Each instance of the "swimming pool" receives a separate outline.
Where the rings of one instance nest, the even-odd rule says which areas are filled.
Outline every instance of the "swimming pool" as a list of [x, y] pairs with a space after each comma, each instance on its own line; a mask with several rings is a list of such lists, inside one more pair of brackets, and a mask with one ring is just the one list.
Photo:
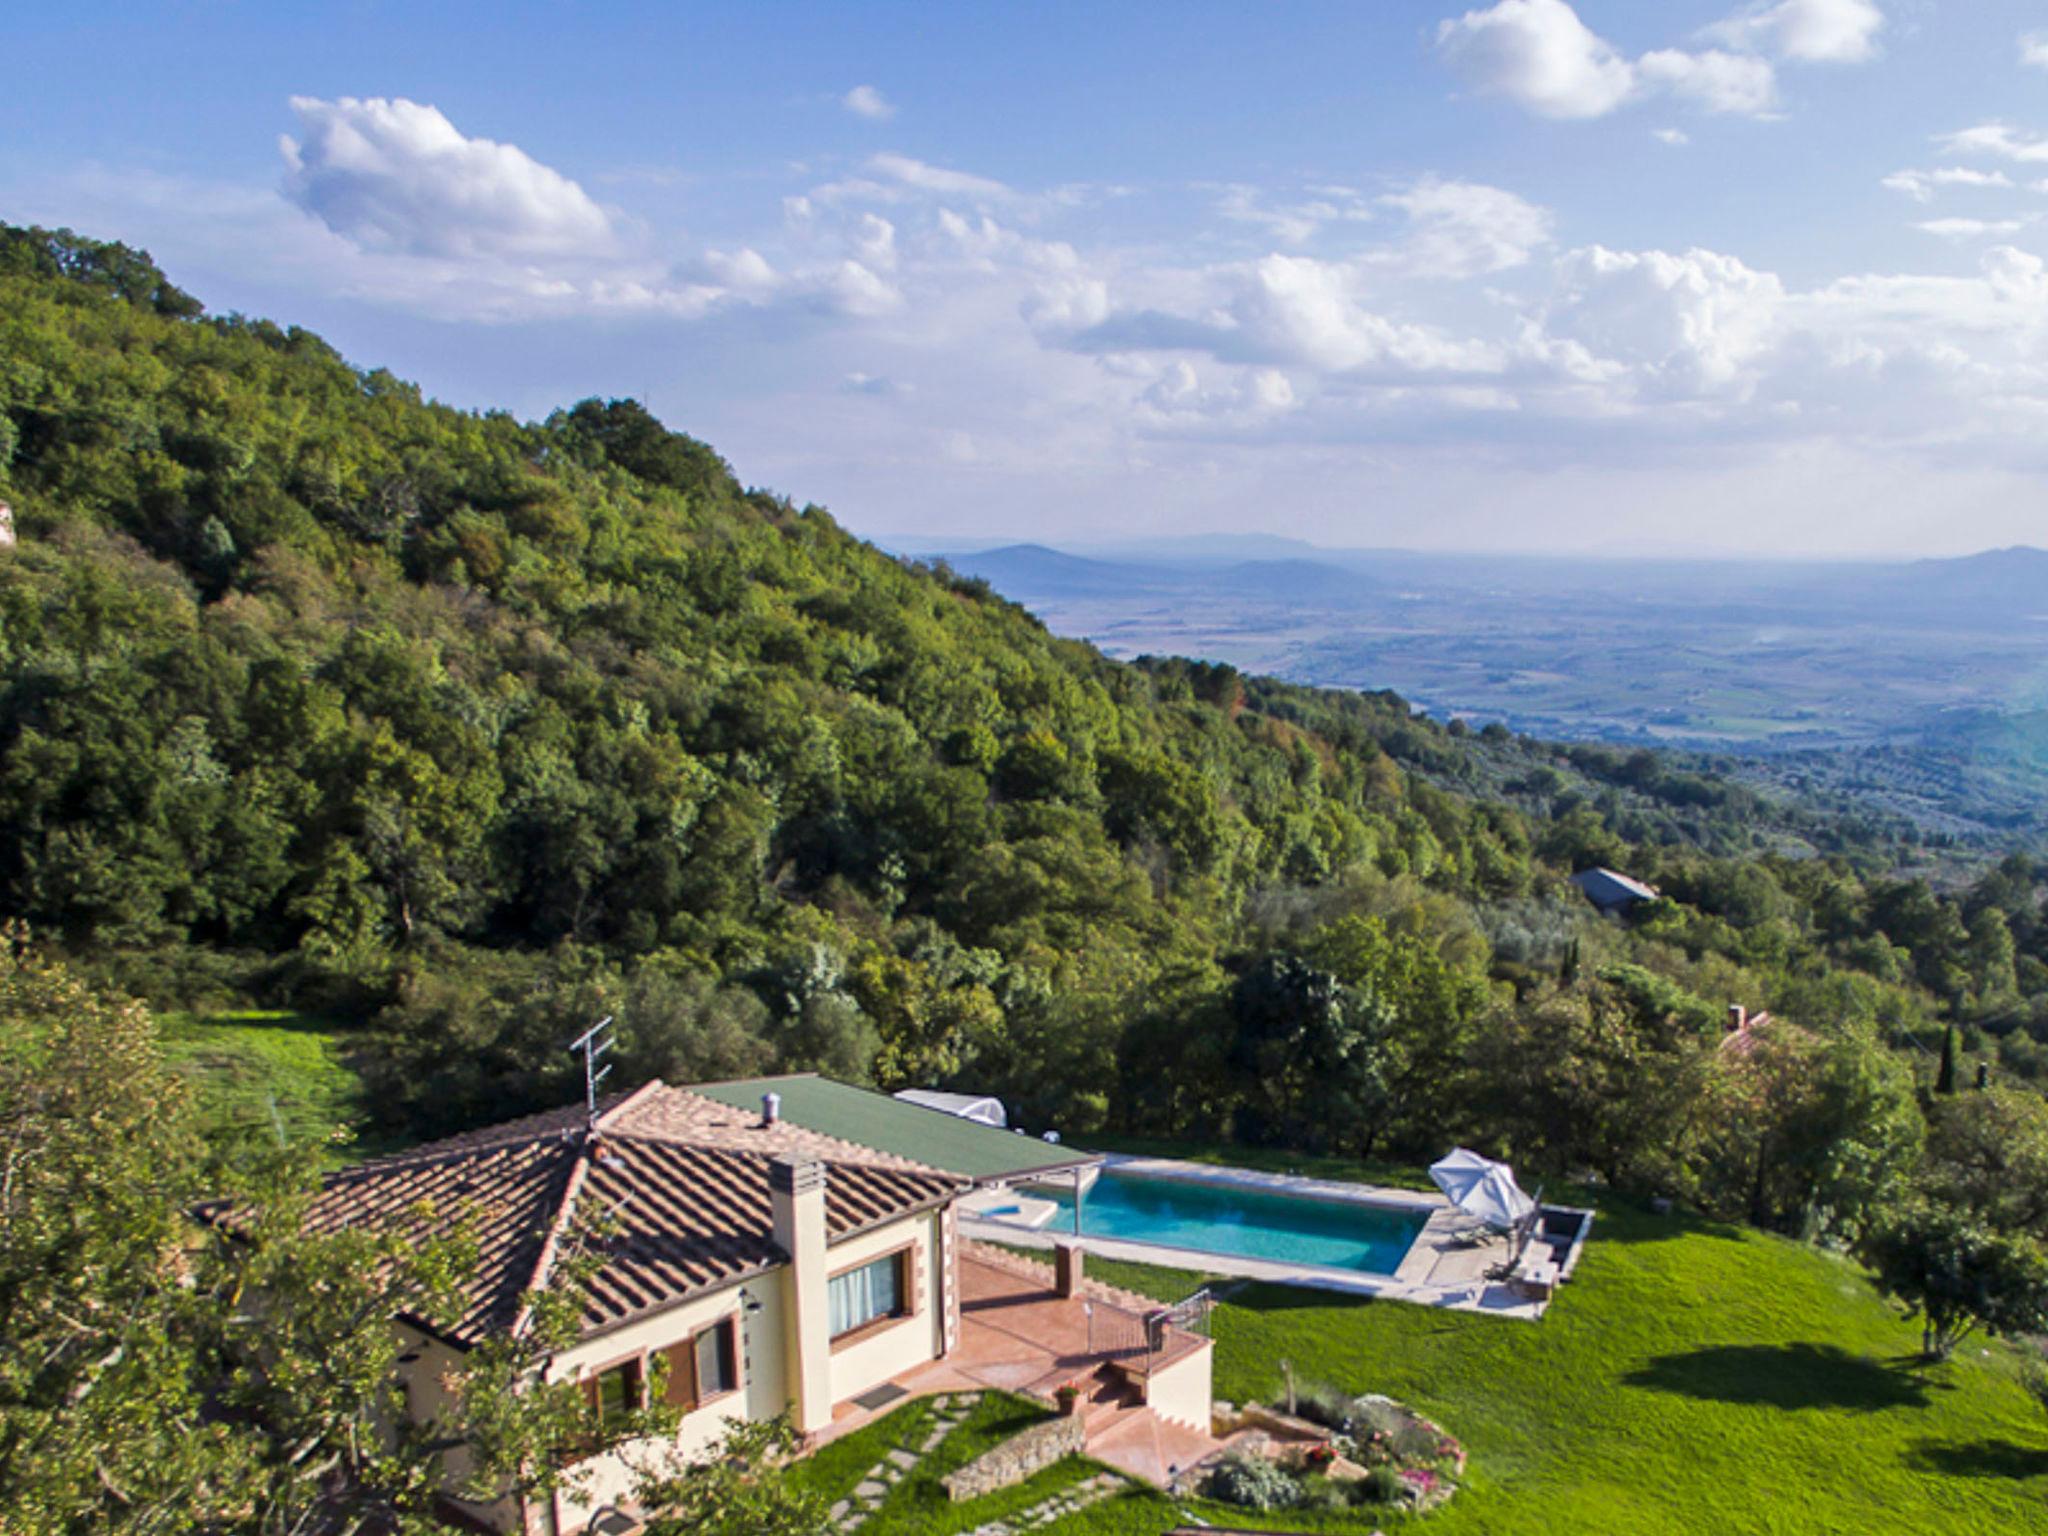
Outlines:
[[[1082, 1199], [1082, 1234], [1188, 1249], [1213, 1254], [1393, 1275], [1428, 1220], [1429, 1211], [1278, 1193], [1222, 1183], [1125, 1174], [1106, 1168]], [[1061, 1209], [1042, 1229], [1050, 1235], [1073, 1232], [1073, 1192], [1046, 1189], [1043, 1193]]]

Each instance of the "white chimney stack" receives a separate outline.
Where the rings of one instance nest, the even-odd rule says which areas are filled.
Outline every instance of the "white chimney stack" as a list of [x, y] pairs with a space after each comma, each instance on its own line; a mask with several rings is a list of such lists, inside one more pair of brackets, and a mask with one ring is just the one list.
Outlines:
[[769, 1091], [762, 1096], [762, 1124], [764, 1128], [776, 1125], [780, 1118], [781, 1095]]

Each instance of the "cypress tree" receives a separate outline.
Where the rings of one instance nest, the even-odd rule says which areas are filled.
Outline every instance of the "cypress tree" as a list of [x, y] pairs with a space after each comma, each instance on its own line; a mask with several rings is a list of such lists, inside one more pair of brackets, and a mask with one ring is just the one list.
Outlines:
[[1951, 1023], [1945, 1030], [1935, 1092], [1942, 1095], [1953, 1095], [1957, 1092], [1956, 1069], [1956, 1027]]

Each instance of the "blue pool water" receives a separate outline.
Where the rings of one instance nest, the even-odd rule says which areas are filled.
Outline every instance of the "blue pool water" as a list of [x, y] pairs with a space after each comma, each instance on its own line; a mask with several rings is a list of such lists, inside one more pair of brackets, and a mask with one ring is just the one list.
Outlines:
[[[1082, 1234], [1185, 1248], [1214, 1254], [1336, 1267], [1378, 1274], [1393, 1274], [1427, 1221], [1427, 1212], [1287, 1195], [1191, 1181], [1120, 1174], [1110, 1169], [1102, 1174], [1082, 1199]], [[1047, 1234], [1072, 1233], [1074, 1193], [1045, 1191], [1062, 1209], [1043, 1229]]]

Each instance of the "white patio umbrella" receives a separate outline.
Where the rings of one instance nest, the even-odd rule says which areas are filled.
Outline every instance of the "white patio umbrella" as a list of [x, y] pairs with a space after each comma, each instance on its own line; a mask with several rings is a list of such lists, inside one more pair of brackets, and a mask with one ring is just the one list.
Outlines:
[[1432, 1179], [1455, 1207], [1498, 1229], [1511, 1229], [1535, 1210], [1535, 1202], [1519, 1187], [1511, 1167], [1465, 1148], [1458, 1148], [1430, 1168]]

